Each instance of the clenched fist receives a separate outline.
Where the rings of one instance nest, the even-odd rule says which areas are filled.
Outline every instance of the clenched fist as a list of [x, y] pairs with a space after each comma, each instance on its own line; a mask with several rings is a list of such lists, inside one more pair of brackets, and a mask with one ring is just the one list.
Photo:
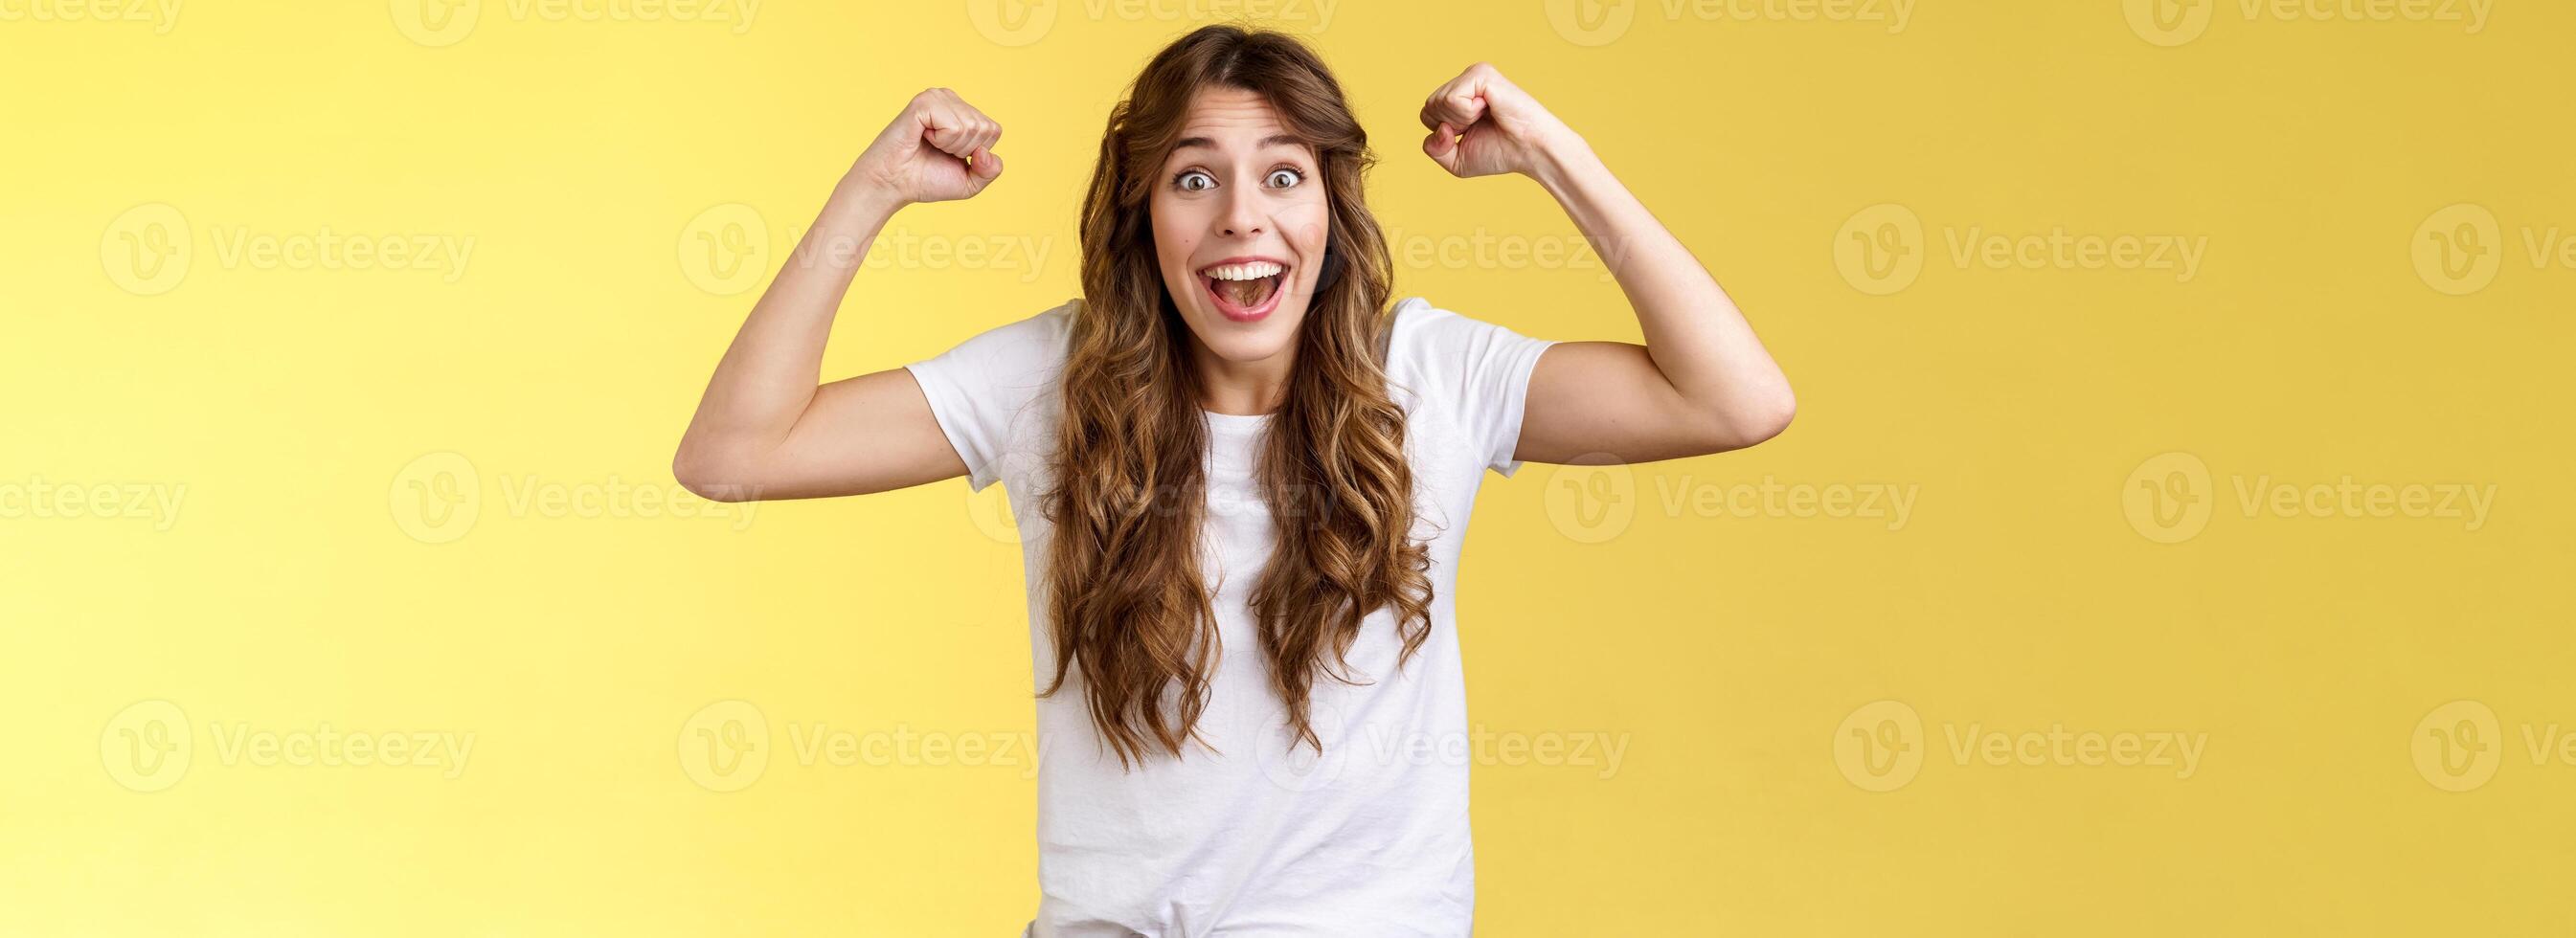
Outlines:
[[979, 193], [1002, 173], [1002, 160], [989, 149], [1001, 137], [1002, 127], [947, 88], [932, 88], [915, 95], [854, 163], [851, 173], [857, 179], [879, 186], [906, 204], [966, 199]]
[[1513, 172], [1533, 176], [1542, 158], [1553, 148], [1577, 141], [1569, 128], [1490, 64], [1477, 63], [1430, 94], [1419, 118], [1430, 131], [1423, 144], [1425, 152], [1442, 167], [1460, 178]]

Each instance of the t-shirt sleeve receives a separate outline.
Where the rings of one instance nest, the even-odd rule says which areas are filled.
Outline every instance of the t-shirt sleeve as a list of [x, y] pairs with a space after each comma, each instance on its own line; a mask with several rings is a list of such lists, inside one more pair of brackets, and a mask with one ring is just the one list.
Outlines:
[[1506, 327], [1435, 307], [1415, 296], [1398, 304], [1389, 353], [1398, 380], [1406, 383], [1427, 403], [1443, 408], [1488, 468], [1508, 477], [1522, 464], [1514, 458], [1526, 409], [1529, 382], [1540, 356], [1554, 342], [1525, 336]]
[[1069, 303], [1046, 312], [985, 331], [934, 357], [905, 365], [922, 389], [940, 429], [968, 469], [969, 485], [977, 492], [998, 480], [1013, 445], [1023, 432], [1033, 404], [1049, 395], [1060, 374], [1073, 304]]

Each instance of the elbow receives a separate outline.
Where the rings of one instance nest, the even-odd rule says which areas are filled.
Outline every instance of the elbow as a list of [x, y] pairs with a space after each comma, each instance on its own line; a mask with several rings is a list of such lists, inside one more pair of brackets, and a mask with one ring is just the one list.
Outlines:
[[1784, 386], [1774, 398], [1759, 409], [1751, 423], [1751, 444], [1766, 441], [1783, 433], [1793, 421], [1797, 408], [1794, 395]]
[[1787, 387], [1783, 386], [1773, 392], [1731, 408], [1716, 420], [1717, 430], [1716, 449], [1720, 451], [1748, 448], [1775, 438], [1786, 430], [1793, 420], [1797, 409], [1795, 398]]
[[680, 486], [694, 495], [711, 501], [728, 503], [752, 501], [756, 490], [739, 466], [729, 466], [707, 451], [707, 447], [684, 440], [673, 457], [672, 474]]

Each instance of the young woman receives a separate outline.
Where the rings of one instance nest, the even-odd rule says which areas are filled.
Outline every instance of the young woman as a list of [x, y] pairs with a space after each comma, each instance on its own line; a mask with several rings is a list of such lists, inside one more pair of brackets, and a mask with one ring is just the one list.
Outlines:
[[1373, 154], [1334, 77], [1308, 48], [1282, 34], [1209, 26], [1160, 51], [1110, 117], [1081, 217], [1082, 298], [970, 338], [934, 359], [817, 386], [826, 337], [862, 251], [900, 207], [976, 196], [1001, 175], [1000, 126], [945, 88], [921, 92], [852, 165], [797, 254], [760, 300], [719, 365], [674, 460], [679, 481], [710, 499], [797, 498], [872, 493], [965, 475], [976, 490], [1002, 480], [1021, 524], [1038, 699], [1041, 904], [1030, 935], [1468, 935], [1473, 901], [1463, 677], [1454, 614], [1456, 564], [1483, 471], [1511, 474], [1523, 462], [1643, 462], [1744, 448], [1781, 432], [1795, 407], [1785, 379], [1727, 295], [1570, 129], [1490, 65], [1477, 64], [1433, 91], [1421, 111], [1427, 156], [1456, 177], [1521, 174], [1543, 185], [1596, 247], [1632, 304], [1646, 343], [1541, 341], [1410, 298], [1390, 305], [1392, 259], [1362, 193]]

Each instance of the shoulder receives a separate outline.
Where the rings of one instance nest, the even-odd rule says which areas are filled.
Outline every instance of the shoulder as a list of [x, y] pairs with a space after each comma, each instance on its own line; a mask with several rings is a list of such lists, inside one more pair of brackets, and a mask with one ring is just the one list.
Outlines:
[[1034, 315], [984, 330], [935, 356], [907, 365], [928, 401], [933, 417], [968, 467], [972, 486], [977, 490], [1017, 471], [1017, 455], [1043, 450], [1032, 441], [1042, 434], [1065, 360], [1073, 317], [1078, 315], [1080, 300], [1074, 299]]
[[1057, 364], [1064, 357], [1073, 319], [1082, 301], [1075, 297], [1042, 312], [988, 329], [960, 343], [958, 350], [972, 352], [979, 357], [1026, 365]]
[[1050, 391], [1061, 375], [1074, 316], [1078, 315], [1080, 300], [1075, 298], [1038, 314], [985, 329], [936, 355], [907, 365], [937, 408], [997, 416], [1010, 415]]
[[1421, 343], [1426, 330], [1437, 330], [1462, 318], [1457, 313], [1435, 306], [1422, 296], [1408, 296], [1394, 303], [1390, 316], [1390, 355]]
[[1044, 383], [1060, 371], [1066, 352], [1072, 321], [1081, 300], [1074, 298], [1043, 312], [986, 329], [958, 343], [934, 357], [910, 365], [917, 375], [935, 372], [950, 380], [994, 386], [1036, 386]]
[[1460, 338], [1465, 318], [1454, 312], [1437, 306], [1419, 295], [1400, 299], [1391, 309], [1385, 365], [1391, 379], [1405, 384], [1436, 372]]
[[1410, 387], [1425, 384], [1455, 387], [1478, 379], [1480, 372], [1523, 355], [1531, 356], [1550, 343], [1531, 339], [1507, 327], [1435, 305], [1422, 296], [1402, 298], [1393, 308], [1385, 359], [1390, 380]]

